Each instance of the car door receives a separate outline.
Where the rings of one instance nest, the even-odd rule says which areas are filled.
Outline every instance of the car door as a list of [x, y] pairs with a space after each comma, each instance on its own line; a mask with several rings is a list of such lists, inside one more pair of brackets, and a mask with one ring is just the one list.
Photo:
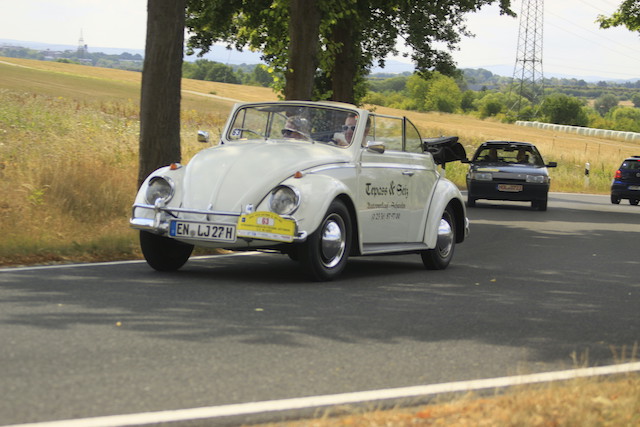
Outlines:
[[411, 195], [410, 189], [412, 179], [415, 174], [411, 159], [402, 151], [403, 141], [403, 122], [401, 118], [374, 115], [372, 119], [372, 125], [368, 139], [385, 145], [385, 152], [381, 153], [370, 149], [362, 149], [358, 165], [359, 173], [357, 195], [357, 209], [362, 241], [363, 245], [385, 243], [403, 243], [408, 241], [409, 234]]
[[405, 118], [404, 123], [405, 142], [404, 146], [405, 156], [403, 160], [404, 166], [403, 174], [410, 176], [406, 206], [408, 226], [407, 241], [412, 242], [423, 241], [427, 215], [431, 200], [439, 175], [436, 165], [431, 154], [424, 151], [422, 139], [417, 129], [409, 120]]

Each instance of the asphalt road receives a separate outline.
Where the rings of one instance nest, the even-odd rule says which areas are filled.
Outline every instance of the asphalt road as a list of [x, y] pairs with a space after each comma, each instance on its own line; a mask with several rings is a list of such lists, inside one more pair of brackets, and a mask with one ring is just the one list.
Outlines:
[[352, 259], [340, 281], [321, 284], [308, 282], [297, 264], [280, 255], [237, 255], [192, 260], [178, 273], [161, 274], [140, 262], [48, 268], [0, 270], [0, 425], [197, 407], [447, 382], [573, 368], [577, 362], [598, 366], [620, 361], [623, 347], [628, 357], [632, 346], [640, 341], [640, 206], [611, 205], [606, 196], [551, 194], [547, 212], [532, 211], [522, 203], [482, 203], [468, 211], [472, 234], [464, 244], [457, 246], [453, 262], [446, 271], [425, 271], [418, 255]]

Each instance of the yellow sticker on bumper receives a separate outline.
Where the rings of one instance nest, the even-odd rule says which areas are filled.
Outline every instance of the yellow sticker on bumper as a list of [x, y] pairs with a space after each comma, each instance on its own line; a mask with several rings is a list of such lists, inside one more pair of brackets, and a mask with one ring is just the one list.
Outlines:
[[237, 236], [242, 237], [285, 242], [292, 242], [294, 237], [296, 225], [294, 220], [285, 219], [274, 213], [273, 212], [257, 212], [249, 214], [244, 214], [239, 218], [237, 226]]

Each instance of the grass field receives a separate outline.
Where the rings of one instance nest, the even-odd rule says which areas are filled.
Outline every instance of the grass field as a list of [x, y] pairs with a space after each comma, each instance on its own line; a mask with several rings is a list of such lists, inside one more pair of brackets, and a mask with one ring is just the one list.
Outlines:
[[[0, 58], [0, 236], [0, 265], [109, 260], [139, 258], [137, 234], [128, 227], [129, 210], [136, 191], [140, 73], [57, 63]], [[500, 426], [504, 425], [631, 426], [640, 423], [639, 382], [637, 376], [629, 376], [613, 382], [595, 381], [568, 384], [569, 389], [534, 390], [534, 394], [507, 394], [491, 401], [475, 397], [409, 412], [372, 412], [356, 417], [316, 421], [300, 424], [324, 426], [371, 425], [400, 426], [413, 425]], [[378, 107], [379, 112], [408, 115], [427, 137], [456, 134], [470, 151], [487, 139], [510, 139], [536, 143], [547, 161], [558, 161], [559, 167], [551, 170], [552, 191], [608, 193], [611, 177], [623, 157], [640, 153], [639, 145], [619, 141], [565, 134], [454, 115], [394, 111]], [[203, 146], [196, 142], [197, 129], [209, 130], [215, 140], [233, 103], [239, 101], [272, 100], [278, 98], [268, 89], [198, 81], [184, 80], [182, 110], [182, 155], [184, 163]], [[454, 164], [447, 167], [447, 175], [463, 189], [466, 165]], [[585, 183], [583, 172], [586, 161], [592, 165], [589, 185]]]

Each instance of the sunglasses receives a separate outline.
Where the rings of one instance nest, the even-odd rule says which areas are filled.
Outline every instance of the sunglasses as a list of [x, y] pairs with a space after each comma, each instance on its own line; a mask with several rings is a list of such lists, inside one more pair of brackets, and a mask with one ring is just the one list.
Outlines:
[[284, 137], [288, 136], [292, 134], [299, 134], [299, 132], [288, 129], [282, 129], [281, 132]]
[[342, 128], [343, 131], [347, 131], [349, 130], [354, 131], [356, 127], [356, 125], [343, 125]]

